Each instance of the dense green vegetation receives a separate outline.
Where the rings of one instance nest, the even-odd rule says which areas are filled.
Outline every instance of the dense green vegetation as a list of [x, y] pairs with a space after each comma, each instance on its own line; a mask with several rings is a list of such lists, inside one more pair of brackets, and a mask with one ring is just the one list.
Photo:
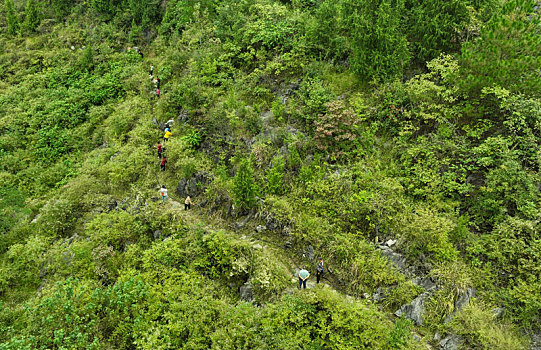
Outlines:
[[[0, 349], [209, 349], [425, 349], [452, 334], [468, 349], [527, 349], [530, 335], [541, 331], [541, 150], [541, 43], [540, 4], [532, 0], [272, 0], [168, 1], [147, 0], [37, 1], [5, 0], [0, 15], [0, 308]], [[322, 256], [326, 265], [325, 284], [297, 291], [294, 269], [305, 263], [315, 276], [315, 256]], [[171, 140], [165, 143], [168, 169], [160, 173], [156, 147], [163, 135], [158, 124], [174, 119]], [[394, 312], [418, 297], [424, 297], [423, 323], [395, 316]], [[393, 239], [392, 253], [404, 259], [404, 267], [390, 261], [377, 244]], [[195, 183], [189, 193], [197, 206], [191, 211], [180, 210], [186, 191], [178, 184]], [[161, 81], [159, 99], [149, 72], [150, 64]], [[165, 205], [156, 198], [162, 183], [170, 190]], [[250, 285], [254, 300], [247, 302], [238, 290]], [[475, 288], [477, 295], [462, 306], [463, 295]], [[437, 287], [430, 289], [415, 281], [430, 278]]]

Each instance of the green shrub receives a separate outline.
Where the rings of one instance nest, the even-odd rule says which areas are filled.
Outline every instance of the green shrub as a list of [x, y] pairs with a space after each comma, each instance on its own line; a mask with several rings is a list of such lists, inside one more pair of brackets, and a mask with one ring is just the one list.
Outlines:
[[117, 251], [123, 251], [127, 245], [135, 243], [144, 239], [145, 228], [139, 220], [131, 214], [125, 211], [111, 211], [113, 212], [99, 214], [91, 221], [86, 224], [85, 232], [97, 245], [101, 244], [105, 246], [110, 246]]
[[233, 181], [233, 194], [236, 206], [242, 211], [250, 209], [254, 207], [256, 203], [256, 196], [258, 189], [258, 187], [254, 179], [254, 172], [249, 159], [243, 159], [240, 163], [239, 167]]
[[24, 21], [23, 22], [22, 27], [26, 32], [31, 33], [35, 31], [39, 25], [40, 21], [40, 14], [36, 4], [35, 0], [28, 0], [26, 4], [25, 11]]
[[477, 349], [508, 349], [512, 350], [527, 349], [527, 342], [523, 335], [519, 333], [515, 326], [495, 320], [493, 312], [488, 309], [487, 306], [481, 303], [475, 302], [458, 313], [448, 325], [447, 328], [451, 331], [463, 337], [465, 342], [465, 346]]
[[6, 13], [6, 17], [8, 29], [8, 33], [11, 35], [15, 35], [18, 31], [19, 27], [19, 21], [14, 5], [13, 0], [5, 0], [5, 5], [4, 3]]
[[199, 131], [197, 130], [191, 130], [186, 133], [186, 134], [182, 136], [182, 141], [186, 144], [191, 148], [193, 149], [197, 149], [201, 143], [201, 135]]
[[272, 165], [267, 171], [267, 192], [271, 194], [278, 195], [283, 194], [286, 190], [285, 185], [283, 181], [285, 166], [285, 162], [283, 158], [279, 157], [275, 157], [273, 160]]
[[421, 254], [427, 255], [437, 261], [452, 261], [458, 256], [458, 252], [449, 240], [449, 235], [454, 229], [456, 225], [452, 220], [447, 217], [437, 214], [429, 208], [418, 208], [413, 215], [408, 220], [407, 226], [403, 228], [403, 234], [402, 238], [407, 244], [406, 249], [410, 258], [415, 259]]

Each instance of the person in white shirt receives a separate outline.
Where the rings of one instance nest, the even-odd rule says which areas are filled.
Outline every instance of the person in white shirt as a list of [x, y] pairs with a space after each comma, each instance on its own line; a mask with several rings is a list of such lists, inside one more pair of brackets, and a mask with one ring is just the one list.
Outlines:
[[164, 184], [160, 190], [160, 195], [163, 203], [165, 203], [165, 202], [167, 198], [167, 190], [165, 185]]

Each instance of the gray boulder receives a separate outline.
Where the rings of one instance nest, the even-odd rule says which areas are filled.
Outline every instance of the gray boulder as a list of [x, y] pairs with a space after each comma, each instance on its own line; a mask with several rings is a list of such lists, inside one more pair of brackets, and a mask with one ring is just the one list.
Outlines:
[[372, 298], [375, 302], [379, 302], [385, 299], [386, 297], [384, 291], [381, 287], [378, 287], [375, 293], [373, 293]]
[[415, 324], [419, 326], [424, 324], [424, 319], [422, 318], [422, 314], [424, 310], [425, 299], [430, 295], [426, 292], [420, 295], [408, 304], [403, 305], [400, 309], [395, 312], [395, 316], [399, 317], [403, 316], [410, 319], [414, 321]]
[[474, 288], [468, 288], [462, 293], [460, 293], [454, 305], [454, 309], [453, 313], [449, 315], [445, 318], [444, 323], [447, 323], [452, 320], [456, 313], [458, 312], [469, 304], [472, 298], [474, 298], [476, 294], [476, 289]]
[[474, 288], [467, 288], [465, 292], [460, 294], [456, 302], [455, 303], [455, 312], [459, 311], [470, 303], [471, 299], [475, 297], [476, 293], [476, 289]]
[[436, 289], [437, 289], [437, 285], [431, 277], [421, 278], [423, 277], [418, 277], [412, 280], [414, 284], [423, 288], [427, 291], [432, 291]]
[[439, 342], [439, 349], [442, 350], [459, 350], [463, 341], [463, 339], [462, 338], [458, 336], [453, 334], [453, 335], [448, 336]]
[[495, 318], [498, 318], [502, 316], [505, 310], [506, 309], [502, 307], [498, 307], [491, 310], [491, 311]]
[[378, 247], [382, 250], [381, 251], [382, 255], [388, 258], [393, 264], [396, 268], [402, 271], [406, 269], [406, 258], [402, 255], [398, 253], [397, 253], [387, 246], [382, 245]]
[[247, 282], [239, 288], [239, 292], [240, 296], [241, 299], [248, 302], [252, 302], [254, 300], [253, 295], [253, 288], [250, 282]]
[[235, 228], [237, 229], [241, 229], [249, 222], [252, 217], [252, 215], [250, 212], [244, 219], [240, 221], [235, 223]]

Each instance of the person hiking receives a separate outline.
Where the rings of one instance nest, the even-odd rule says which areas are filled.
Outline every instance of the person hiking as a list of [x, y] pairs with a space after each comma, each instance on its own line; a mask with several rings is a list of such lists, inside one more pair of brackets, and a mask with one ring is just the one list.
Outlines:
[[162, 158], [162, 153], [163, 149], [161, 143], [159, 142], [157, 146], [157, 151], [159, 159], [160, 158]]
[[167, 160], [165, 154], [162, 159], [160, 164], [161, 170], [161, 171], [165, 171], [166, 169], [166, 164]]
[[169, 130], [165, 132], [164, 137], [164, 142], [168, 141], [169, 138], [172, 134]]
[[163, 185], [160, 190], [160, 194], [162, 201], [162, 203], [166, 203], [165, 202], [167, 198], [167, 190], [165, 185]]
[[150, 66], [150, 75], [152, 78], [153, 74], [154, 68], [152, 64]]
[[156, 79], [156, 84], [158, 90], [160, 87], [160, 79], [158, 76]]
[[185, 207], [184, 205], [185, 210], [187, 210], [191, 209], [192, 201], [191, 202], [191, 197], [188, 195], [185, 200]]
[[299, 278], [299, 289], [302, 288], [306, 289], [306, 280], [309, 278], [310, 274], [306, 269], [306, 266], [303, 266], [301, 270], [300, 270], [298, 274]]
[[160, 96], [160, 89], [158, 88], [157, 87], [156, 92], [157, 98], [161, 97]]
[[320, 281], [320, 279], [324, 271], [324, 266], [323, 259], [320, 257], [319, 257], [317, 266], [316, 271], [316, 277], [318, 285]]

